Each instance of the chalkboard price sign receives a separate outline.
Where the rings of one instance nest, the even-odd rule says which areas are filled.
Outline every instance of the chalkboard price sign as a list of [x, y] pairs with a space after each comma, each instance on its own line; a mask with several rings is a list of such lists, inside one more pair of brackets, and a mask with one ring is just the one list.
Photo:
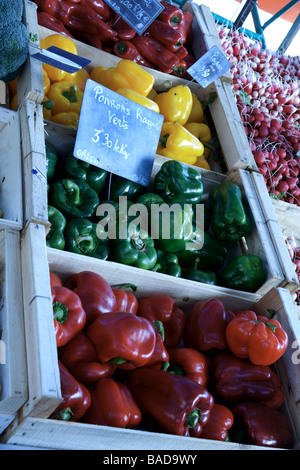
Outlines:
[[159, 114], [132, 101], [88, 78], [85, 87], [81, 109], [73, 155], [77, 158], [125, 178], [145, 186], [149, 184], [164, 117]]
[[105, 4], [106, 3], [121, 17], [140, 35], [144, 33], [144, 32], [154, 20], [161, 12], [164, 8], [158, 0], [141, 0], [137, 1], [133, 0], [106, 0]]
[[204, 89], [214, 81], [227, 72], [231, 67], [231, 63], [227, 60], [225, 56], [222, 52], [217, 46], [214, 46], [207, 52], [190, 67], [186, 70]]

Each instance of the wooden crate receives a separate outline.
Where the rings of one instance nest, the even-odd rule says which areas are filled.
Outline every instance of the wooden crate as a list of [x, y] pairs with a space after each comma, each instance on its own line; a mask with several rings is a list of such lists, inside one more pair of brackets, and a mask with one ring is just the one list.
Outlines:
[[[226, 179], [231, 180], [238, 184], [245, 198], [247, 204], [252, 215], [253, 229], [250, 235], [246, 236], [246, 243], [237, 244], [229, 252], [232, 257], [245, 253], [256, 254], [262, 258], [267, 275], [265, 283], [258, 289], [257, 294], [261, 295], [273, 287], [281, 286], [284, 281], [283, 273], [274, 248], [262, 210], [259, 204], [255, 186], [254, 186], [252, 173], [245, 170], [238, 169], [232, 170], [226, 175], [194, 167], [201, 173], [204, 187], [204, 192], [202, 198], [203, 203], [207, 199], [208, 193], [212, 187], [219, 184]], [[46, 141], [50, 144], [62, 155], [72, 150], [74, 146], [76, 135], [76, 131], [62, 126], [58, 126], [52, 123], [47, 123], [46, 129]], [[162, 165], [167, 159], [157, 155], [154, 162], [151, 180], [153, 181], [155, 175]]]
[[298, 279], [285, 242], [285, 238], [290, 235], [295, 235], [300, 241], [300, 208], [294, 205], [286, 203], [282, 201], [278, 201], [270, 197], [266, 188], [262, 175], [258, 173], [253, 173], [252, 177], [255, 185], [258, 196], [264, 215], [277, 255], [284, 277], [284, 281], [281, 287], [285, 287], [292, 293], [300, 287]]
[[[214, 102], [208, 106], [211, 114], [222, 150], [227, 169], [236, 168], [249, 169], [257, 171], [257, 167], [244, 132], [237, 107], [235, 106], [234, 97], [230, 87], [225, 91], [223, 87], [223, 82], [220, 78], [204, 89], [196, 82], [190, 81], [154, 70], [145, 68], [152, 74], [155, 79], [154, 89], [159, 92], [166, 90], [165, 84], [171, 82], [173, 86], [181, 84], [190, 86], [191, 91], [195, 92], [199, 99], [203, 102], [207, 101], [212, 93], [216, 94], [216, 98]], [[209, 44], [208, 40], [212, 26], [212, 17], [210, 18], [208, 9], [203, 6], [201, 8], [189, 1], [185, 3], [184, 8], [194, 14], [193, 32], [194, 32], [193, 48], [196, 58], [200, 58], [217, 40], [215, 36]], [[121, 59], [118, 57], [83, 43], [74, 39], [79, 55], [91, 60], [90, 64], [85, 68], [89, 72], [95, 67], [100, 65], [108, 68], [116, 65]], [[44, 27], [38, 26], [39, 40], [53, 33], [54, 32]], [[212, 160], [209, 161], [212, 171], [222, 171], [220, 165]], [[207, 39], [206, 42], [202, 40], [203, 37]]]
[[5, 228], [11, 228], [17, 230], [21, 230], [23, 226], [23, 213], [22, 190], [22, 168], [21, 151], [20, 122], [19, 113], [0, 106], [0, 208], [3, 212], [3, 216], [0, 220], [0, 229]]
[[[183, 11], [188, 11], [193, 14], [194, 18], [193, 24], [192, 26], [194, 39], [193, 48], [196, 60], [198, 59], [214, 46], [216, 46], [224, 53], [217, 29], [215, 21], [209, 7], [203, 4], [198, 4], [188, 1], [182, 7]], [[220, 77], [221, 80], [230, 83], [232, 79], [230, 72], [229, 71]]]
[[21, 282], [20, 234], [21, 232], [7, 228], [6, 229], [0, 228], [0, 329], [1, 333], [0, 346], [0, 384], [1, 389], [0, 396], [0, 434], [14, 420], [20, 408], [24, 405], [28, 398], [25, 342], [24, 331], [23, 304]]
[[33, 101], [27, 100], [20, 105], [19, 110], [21, 126], [22, 152], [23, 169], [24, 201], [24, 226], [32, 222], [39, 222], [49, 227], [47, 205], [47, 177], [44, 130], [43, 111], [41, 106]]
[[295, 446], [300, 438], [299, 389], [300, 371], [298, 361], [291, 361], [292, 354], [295, 353], [295, 342], [300, 336], [300, 325], [287, 289], [274, 288], [263, 296], [236, 292], [183, 280], [171, 278], [163, 274], [144, 272], [142, 276], [139, 269], [101, 261], [44, 247], [45, 226], [38, 224], [30, 224], [26, 229], [22, 242], [22, 261], [24, 268], [23, 282], [28, 370], [29, 399], [19, 416], [10, 425], [2, 435], [1, 442], [6, 444], [32, 446], [51, 449], [98, 450], [179, 450], [203, 450], [207, 449], [224, 450], [255, 450], [259, 447], [184, 437], [141, 430], [131, 430], [102, 426], [96, 426], [83, 423], [70, 423], [47, 419], [60, 401], [61, 394], [55, 341], [49, 280], [49, 269], [57, 273], [64, 280], [71, 274], [85, 270], [91, 270], [101, 275], [112, 285], [126, 281], [137, 285], [136, 296], [140, 298], [151, 293], [170, 294], [188, 315], [192, 305], [197, 301], [216, 297], [224, 302], [225, 307], [232, 310], [250, 308], [261, 314], [271, 308], [277, 311], [277, 318], [281, 321], [289, 336], [289, 345], [285, 354], [278, 362], [278, 369], [282, 378], [285, 397], [284, 411], [290, 420], [295, 433]]
[[26, 100], [31, 100], [41, 104], [44, 96], [43, 81], [42, 62], [32, 57], [32, 56], [40, 51], [38, 34], [37, 11], [37, 6], [35, 3], [28, 0], [23, 0], [24, 6], [23, 21], [29, 33], [30, 40], [28, 57], [22, 68], [20, 75], [18, 76], [17, 85], [18, 103], [20, 104]]

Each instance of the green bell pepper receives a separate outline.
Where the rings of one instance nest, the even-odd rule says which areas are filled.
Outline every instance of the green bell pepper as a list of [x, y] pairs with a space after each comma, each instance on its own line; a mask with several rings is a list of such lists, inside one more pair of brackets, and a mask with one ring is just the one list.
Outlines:
[[179, 264], [178, 263], [178, 257], [173, 253], [168, 253], [163, 251], [159, 249], [157, 249], [157, 262], [153, 269], [151, 270], [153, 271], [170, 275], [176, 277], [180, 277], [181, 275], [181, 268]]
[[78, 180], [82, 180], [86, 182], [89, 186], [95, 190], [98, 195], [99, 195], [105, 183], [107, 176], [107, 171], [103, 169], [97, 167], [79, 159], [70, 154], [65, 157], [64, 164], [64, 171], [67, 178]]
[[[180, 264], [185, 267], [194, 267], [197, 261], [197, 269], [203, 270], [207, 270], [215, 272], [222, 268], [225, 263], [227, 255], [227, 249], [223, 246], [221, 242], [208, 233], [200, 230], [194, 230], [194, 238], [191, 239], [189, 243], [195, 245], [195, 249], [186, 249], [179, 252], [177, 254]], [[199, 244], [202, 244], [202, 248], [198, 248]]]
[[110, 190], [110, 199], [115, 200], [113, 201], [119, 202], [119, 196], [126, 196], [129, 201], [133, 201], [136, 197], [144, 191], [144, 186], [119, 176], [116, 176], [112, 178]]
[[65, 246], [64, 230], [66, 226], [66, 220], [63, 214], [56, 208], [48, 204], [48, 219], [51, 225], [49, 231], [46, 236], [46, 246], [57, 249], [64, 250]]
[[217, 277], [215, 273], [211, 271], [205, 271], [197, 269], [197, 267], [192, 267], [183, 270], [182, 277], [186, 279], [208, 284], [213, 285], [217, 285]]
[[102, 226], [85, 219], [73, 219], [67, 222], [65, 230], [66, 250], [71, 252], [85, 255], [104, 260], [108, 259], [110, 250], [109, 247], [109, 239], [104, 240], [99, 238], [98, 230], [103, 230]]
[[165, 203], [164, 206], [160, 206], [157, 210], [152, 210], [151, 236], [155, 239], [156, 246], [165, 252], [174, 253], [184, 250], [186, 247], [186, 243], [193, 237], [193, 210], [191, 205], [187, 204], [174, 204], [170, 205]]
[[241, 191], [238, 185], [230, 181], [223, 181], [220, 185], [215, 187], [210, 191], [208, 200], [212, 212], [211, 227], [215, 235], [219, 240], [232, 242], [236, 242], [250, 233], [251, 229], [251, 219], [247, 214], [243, 204]]
[[147, 209], [148, 215], [148, 230], [150, 233], [151, 223], [151, 215], [157, 205], [160, 206], [161, 204], [165, 204], [164, 200], [157, 194], [148, 192], [137, 197], [134, 202], [136, 204], [142, 204]]
[[59, 209], [67, 219], [82, 218], [89, 218], [93, 216], [99, 203], [99, 198], [96, 192], [86, 182], [79, 180], [64, 179], [53, 182], [50, 189], [50, 204]]
[[58, 155], [56, 150], [48, 144], [45, 145], [46, 159], [47, 179], [48, 183], [52, 181], [54, 177], [56, 165], [58, 160]]
[[153, 240], [147, 232], [143, 230], [137, 230], [133, 224], [128, 224], [127, 238], [118, 238], [115, 240], [111, 240], [112, 244], [111, 257], [113, 261], [123, 264], [137, 267], [142, 269], [151, 270], [155, 265], [157, 261], [157, 255]]
[[160, 169], [157, 173], [154, 180], [154, 191], [162, 197], [166, 203], [170, 204], [177, 203], [196, 204], [200, 203], [203, 192], [202, 176], [197, 170], [187, 166], [180, 162], [175, 160], [170, 160], [163, 163]]
[[218, 280], [220, 285], [229, 288], [250, 292], [254, 292], [262, 285], [266, 278], [266, 273], [264, 269], [262, 259], [255, 255], [241, 255], [234, 258], [227, 264], [223, 270], [218, 273]]

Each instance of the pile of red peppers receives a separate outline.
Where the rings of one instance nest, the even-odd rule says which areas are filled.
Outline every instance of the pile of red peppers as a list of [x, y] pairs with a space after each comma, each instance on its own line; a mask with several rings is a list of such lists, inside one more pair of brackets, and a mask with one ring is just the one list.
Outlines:
[[191, 48], [193, 34], [192, 29], [193, 15], [187, 11], [183, 11], [181, 8], [166, 1], [160, 2], [165, 8], [143, 34], [139, 35], [115, 12], [102, 0], [34, 0], [38, 7], [37, 15], [38, 24], [59, 33], [68, 35], [87, 44], [115, 55], [123, 59], [129, 59], [141, 65], [174, 75], [187, 78], [187, 69], [196, 61]]
[[287, 334], [276, 319], [257, 315], [252, 311], [229, 311], [219, 299], [212, 299], [196, 302], [189, 312], [184, 312], [171, 296], [155, 294], [139, 298], [132, 284], [112, 286], [100, 275], [90, 271], [83, 271], [68, 277], [63, 283], [58, 274], [50, 273], [50, 280], [53, 302], [54, 327], [57, 345], [61, 386], [62, 402], [49, 418], [124, 428], [135, 428], [211, 440], [228, 441], [277, 448], [293, 448], [293, 435], [290, 423], [280, 409], [284, 400], [281, 380], [274, 370], [273, 365], [285, 352], [288, 344]]

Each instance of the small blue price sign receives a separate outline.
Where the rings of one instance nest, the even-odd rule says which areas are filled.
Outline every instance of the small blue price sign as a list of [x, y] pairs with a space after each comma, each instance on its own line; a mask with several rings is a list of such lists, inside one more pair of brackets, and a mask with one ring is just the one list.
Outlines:
[[77, 158], [115, 174], [145, 186], [149, 184], [153, 165], [160, 136], [161, 128], [164, 120], [164, 116], [136, 103], [88, 78], [85, 87], [81, 109], [73, 155]]
[[231, 68], [231, 64], [222, 52], [217, 46], [214, 46], [208, 51], [190, 67], [186, 71], [204, 88], [208, 87], [209, 85], [227, 72]]

